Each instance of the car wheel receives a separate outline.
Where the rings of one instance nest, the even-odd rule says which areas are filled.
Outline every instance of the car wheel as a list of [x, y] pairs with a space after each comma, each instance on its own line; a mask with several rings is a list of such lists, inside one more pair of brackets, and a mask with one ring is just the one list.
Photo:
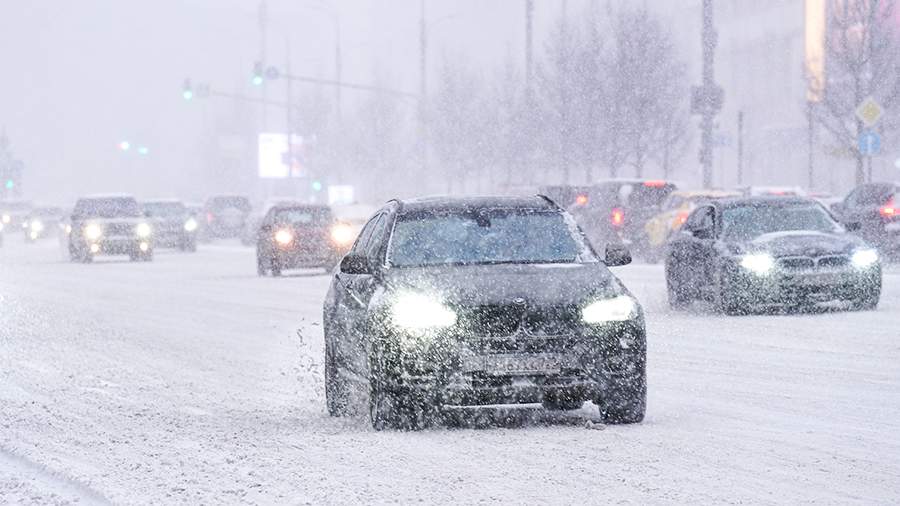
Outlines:
[[278, 263], [277, 259], [269, 258], [269, 265], [272, 277], [280, 277], [282, 273], [281, 265]]
[[400, 385], [401, 379], [385, 371], [381, 365], [380, 360], [376, 355], [370, 354], [369, 418], [372, 425], [375, 430], [395, 429], [416, 430], [426, 427], [436, 414], [436, 404], [427, 398], [426, 394], [415, 389]]
[[880, 299], [880, 293], [873, 294], [869, 294], [861, 298], [854, 301], [851, 306], [851, 309], [855, 311], [871, 311], [876, 309], [879, 303]]
[[151, 249], [141, 254], [141, 260], [145, 262], [152, 262], [154, 257], [153, 250]]
[[736, 289], [729, 280], [726, 272], [720, 272], [715, 298], [715, 306], [718, 311], [724, 314], [732, 316], [747, 314], [747, 303], [736, 293]]
[[603, 422], [609, 424], [625, 424], [638, 423], [644, 420], [646, 405], [646, 374], [640, 374], [627, 383], [617, 382], [608, 391], [604, 392], [602, 399], [597, 401]]
[[690, 296], [686, 293], [686, 289], [675, 274], [670, 264], [667, 264], [666, 269], [666, 281], [668, 302], [671, 309], [680, 310], [685, 308], [690, 304], [691, 300]]
[[257, 257], [257, 272], [258, 276], [262, 277], [266, 276], [267, 272], [267, 270], [266, 266], [262, 257], [258, 256]]
[[374, 378], [370, 381], [369, 409], [369, 418], [373, 428], [378, 431], [400, 427], [400, 418], [398, 412], [397, 405], [398, 401], [396, 397], [389, 392], [382, 381]]
[[341, 377], [335, 354], [333, 340], [333, 333], [326, 324], [325, 333], [325, 363], [324, 367], [325, 377], [325, 391], [327, 408], [329, 415], [333, 417], [346, 416], [348, 414], [348, 395], [346, 381]]
[[548, 393], [542, 400], [542, 405], [545, 409], [555, 411], [566, 411], [578, 409], [582, 407], [584, 403], [584, 399], [581, 397], [572, 397], [561, 392], [556, 392], [552, 393]]

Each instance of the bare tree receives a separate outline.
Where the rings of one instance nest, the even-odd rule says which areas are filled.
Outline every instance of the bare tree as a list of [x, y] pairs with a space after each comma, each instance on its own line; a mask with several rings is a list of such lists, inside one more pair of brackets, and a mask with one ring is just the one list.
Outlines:
[[539, 64], [537, 70], [538, 112], [537, 119], [542, 127], [541, 143], [549, 162], [560, 170], [562, 182], [569, 183], [576, 137], [580, 127], [578, 108], [580, 100], [576, 69], [578, 65], [577, 57], [579, 42], [578, 34], [563, 15], [558, 21], [545, 46], [545, 60]]
[[[814, 121], [831, 134], [837, 143], [854, 154], [856, 165], [855, 179], [858, 185], [872, 176], [866, 173], [865, 158], [859, 148], [858, 139], [865, 129], [864, 123], [855, 116], [855, 110], [868, 97], [873, 97], [887, 112], [896, 108], [900, 99], [900, 42], [897, 30], [893, 23], [895, 4], [894, 0], [832, 0], [828, 5], [828, 19], [826, 41], [826, 67], [824, 89], [820, 103], [813, 110]], [[889, 119], [880, 123], [879, 127], [884, 134], [896, 129], [897, 125]], [[814, 89], [822, 89], [821, 83], [810, 83]]]

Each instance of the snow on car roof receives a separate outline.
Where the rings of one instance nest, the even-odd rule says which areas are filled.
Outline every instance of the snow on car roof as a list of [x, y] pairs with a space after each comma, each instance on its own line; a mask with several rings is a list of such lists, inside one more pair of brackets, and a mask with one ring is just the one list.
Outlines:
[[437, 209], [446, 210], [460, 210], [487, 209], [501, 207], [547, 209], [555, 209], [556, 205], [541, 196], [526, 197], [504, 196], [482, 196], [464, 197], [433, 196], [400, 200], [404, 211], [416, 211]]

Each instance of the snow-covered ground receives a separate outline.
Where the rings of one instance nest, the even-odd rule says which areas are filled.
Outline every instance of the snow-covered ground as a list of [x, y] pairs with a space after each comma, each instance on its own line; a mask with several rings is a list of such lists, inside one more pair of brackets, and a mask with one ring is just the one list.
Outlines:
[[589, 430], [590, 404], [573, 416], [516, 418], [514, 422], [483, 421], [475, 427], [443, 427], [417, 432], [373, 432], [364, 418], [332, 419], [325, 414], [322, 374], [321, 303], [330, 278], [315, 271], [281, 279], [257, 278], [252, 250], [234, 245], [209, 245], [192, 255], [158, 252], [156, 262], [99, 261], [89, 266], [62, 262], [55, 242], [26, 246], [11, 236], [0, 250], [0, 503], [290, 503], [611, 503], [900, 503], [900, 269], [886, 272], [883, 302], [876, 312], [738, 317], [670, 312], [666, 305], [661, 267], [634, 265], [616, 271], [646, 306], [649, 330], [649, 409], [644, 424]]

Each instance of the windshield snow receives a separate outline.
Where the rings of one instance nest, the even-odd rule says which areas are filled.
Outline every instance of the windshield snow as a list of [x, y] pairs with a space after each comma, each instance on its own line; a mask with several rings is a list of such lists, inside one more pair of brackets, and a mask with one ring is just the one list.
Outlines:
[[828, 233], [838, 232], [842, 229], [829, 215], [824, 209], [816, 205], [792, 206], [779, 206], [745, 206], [726, 208], [723, 212], [722, 234], [725, 239], [736, 241], [749, 241], [761, 235], [775, 232], [792, 231], [814, 231]]

